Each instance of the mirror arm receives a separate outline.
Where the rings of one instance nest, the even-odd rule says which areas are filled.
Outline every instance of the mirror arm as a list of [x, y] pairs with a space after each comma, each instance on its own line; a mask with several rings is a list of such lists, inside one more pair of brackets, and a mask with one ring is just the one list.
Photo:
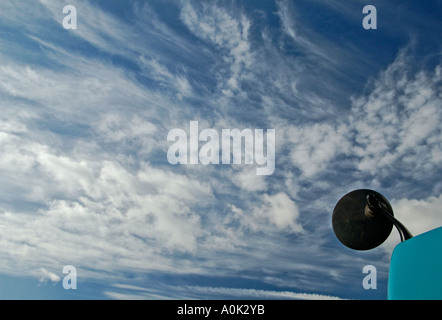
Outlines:
[[365, 210], [365, 214], [369, 217], [373, 217], [380, 214], [386, 218], [391, 222], [392, 222], [398, 231], [402, 242], [407, 240], [413, 238], [413, 236], [408, 229], [382, 206], [382, 202], [373, 194], [369, 194], [367, 197], [367, 204]]

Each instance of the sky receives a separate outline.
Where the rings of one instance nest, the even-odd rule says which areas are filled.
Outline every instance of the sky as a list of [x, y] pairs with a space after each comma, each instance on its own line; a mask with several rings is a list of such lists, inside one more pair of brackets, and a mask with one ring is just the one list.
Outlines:
[[[400, 240], [395, 229], [385, 243], [372, 251], [358, 252], [344, 247], [333, 234], [331, 220], [334, 207], [341, 197], [355, 189], [373, 189], [390, 200], [396, 216], [415, 236], [442, 226], [442, 133], [442, 3], [437, 0], [346, 1], [334, 0], [239, 0], [197, 1], [187, 0], [115, 1], [1, 0], [0, 5], [0, 293], [2, 299], [386, 299], [390, 256]], [[174, 142], [168, 141], [168, 133], [175, 128], [190, 134], [191, 122], [198, 122], [199, 130], [250, 129], [275, 130], [275, 141], [266, 141], [267, 153], [274, 149], [274, 173], [257, 176], [258, 163], [172, 165], [166, 155]], [[365, 290], [363, 268], [370, 264], [377, 268], [377, 290]], [[365, 5], [376, 6], [378, 28], [366, 30], [363, 25]], [[77, 14], [77, 29], [65, 29], [63, 7], [73, 4]], [[77, 289], [65, 290], [63, 267], [74, 266], [77, 272]]]

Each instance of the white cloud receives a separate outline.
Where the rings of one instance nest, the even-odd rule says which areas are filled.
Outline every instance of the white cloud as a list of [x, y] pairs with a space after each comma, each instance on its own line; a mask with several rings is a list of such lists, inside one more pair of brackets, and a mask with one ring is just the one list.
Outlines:
[[275, 299], [292, 300], [290, 299], [299, 300], [343, 300], [338, 297], [318, 294], [304, 293], [300, 293], [288, 291], [281, 291], [263, 290], [251, 289], [233, 288], [211, 287], [200, 287], [194, 286], [188, 288], [190, 292], [195, 292], [202, 293], [210, 295], [232, 296], [244, 299]]
[[235, 16], [222, 7], [213, 4], [203, 3], [200, 8], [196, 8], [187, 0], [182, 7], [181, 18], [187, 27], [197, 36], [216, 45], [220, 51], [223, 58], [222, 62], [227, 64], [229, 70], [229, 74], [220, 76], [222, 80], [219, 86], [224, 95], [230, 97], [233, 93], [238, 91], [241, 79], [246, 76], [247, 70], [252, 64], [254, 60], [249, 41], [249, 30], [251, 26], [251, 22], [246, 15], [237, 12]]
[[291, 153], [291, 159], [294, 165], [300, 169], [303, 178], [310, 178], [327, 169], [328, 165], [333, 162], [336, 156], [349, 151], [351, 145], [347, 138], [347, 128], [342, 125], [335, 126], [328, 124], [317, 124], [310, 126], [288, 128], [289, 141], [293, 146]]
[[175, 89], [178, 93], [178, 97], [180, 100], [184, 97], [188, 97], [192, 95], [192, 87], [188, 80], [184, 74], [174, 74], [169, 71], [166, 66], [162, 65], [155, 59], [148, 60], [142, 55], [139, 60], [144, 73], [148, 76], [152, 78], [161, 85], [170, 88]]
[[253, 211], [254, 218], [258, 219], [257, 224], [269, 222], [280, 230], [290, 230], [296, 233], [303, 232], [303, 228], [298, 222], [299, 214], [300, 216], [299, 210], [295, 202], [288, 197], [286, 193], [280, 193], [272, 196], [265, 194], [263, 197], [263, 205], [259, 207], [255, 207]]
[[[260, 290], [256, 289], [233, 288], [221, 287], [195, 286], [185, 286], [181, 287], [175, 286], [167, 286], [166, 290], [160, 291], [156, 288], [146, 288], [135, 286], [116, 284], [114, 290], [108, 290], [105, 294], [113, 299], [123, 300], [168, 299], [197, 299], [204, 296], [207, 299], [219, 299], [219, 297], [233, 297], [246, 300], [250, 299], [267, 300], [271, 299], [282, 300], [344, 300], [338, 297], [313, 293], [301, 293], [289, 291]], [[163, 293], [164, 291], [168, 292], [169, 295]]]
[[354, 100], [352, 113], [349, 119], [349, 127], [356, 132], [355, 139], [357, 144], [354, 149], [355, 153], [360, 159], [358, 169], [374, 174], [384, 175], [392, 167], [400, 168], [402, 174], [412, 176], [416, 173], [421, 176], [438, 169], [441, 163], [438, 159], [442, 142], [439, 124], [442, 120], [441, 101], [440, 89], [441, 77], [441, 66], [435, 67], [433, 71], [421, 71], [414, 73], [407, 67], [413, 63], [406, 49], [402, 50], [397, 58], [375, 83], [370, 94]]
[[[437, 228], [442, 227], [442, 217], [441, 213], [442, 201], [442, 194], [437, 197], [430, 197], [426, 199], [417, 200], [415, 199], [402, 199], [392, 200], [391, 202], [396, 218], [410, 231], [413, 236], [417, 236]], [[391, 254], [400, 241], [399, 235], [395, 227], [391, 235], [387, 240], [383, 246], [383, 249], [391, 255]]]
[[[301, 12], [296, 3], [278, 0], [276, 2], [278, 9], [276, 12], [281, 22], [283, 32], [293, 41], [299, 51], [303, 52], [306, 56], [304, 62], [308, 65], [315, 65], [315, 70], [319, 65], [324, 77], [329, 73], [333, 74], [347, 68], [353, 68], [353, 72], [358, 72], [359, 66], [355, 55], [348, 53], [347, 48], [348, 44], [343, 41], [338, 45], [322, 34], [314, 30], [310, 22], [302, 16]], [[310, 70], [305, 74], [308, 78], [314, 71]], [[315, 81], [321, 81], [322, 79], [315, 74]], [[351, 50], [355, 52], [359, 50], [353, 46]], [[359, 60], [364, 57], [359, 56]], [[318, 100], [322, 100], [318, 95]], [[327, 83], [323, 82], [326, 87]], [[324, 92], [325, 87], [321, 90]]]
[[[27, 261], [21, 267], [28, 273], [36, 263], [48, 269], [51, 265], [68, 263], [109, 271], [133, 267], [144, 270], [175, 270], [179, 272], [198, 270], [200, 266], [177, 267], [172, 254], [177, 252], [194, 253], [203, 246], [225, 241], [226, 230], [204, 229], [200, 212], [194, 210], [206, 206], [213, 198], [212, 186], [185, 174], [177, 174], [172, 166], [161, 169], [138, 159], [147, 158], [156, 147], [161, 148], [164, 123], [160, 116], [168, 106], [171, 113], [183, 109], [168, 99], [168, 91], [155, 92], [141, 85], [127, 72], [117, 66], [70, 51], [38, 35], [28, 38], [42, 47], [50, 60], [63, 68], [49, 68], [37, 65], [24, 66], [9, 57], [0, 69], [0, 88], [5, 105], [2, 122], [1, 144], [3, 152], [0, 174], [4, 182], [0, 192], [11, 204], [2, 204], [0, 228], [4, 236], [1, 253], [5, 260], [1, 272], [15, 273], [15, 260]], [[109, 42], [103, 39], [110, 37], [113, 43], [121, 43], [123, 34], [128, 27], [94, 7], [82, 3], [79, 11], [88, 22], [82, 25], [79, 20], [79, 35], [100, 49], [109, 50]], [[186, 78], [174, 74], [165, 66], [150, 57], [148, 62], [157, 81], [175, 88], [184, 96], [193, 93]], [[129, 57], [141, 47], [125, 49], [121, 45], [121, 50], [112, 51]], [[58, 7], [55, 3], [43, 2], [54, 13], [54, 19], [58, 20]], [[239, 57], [243, 52], [243, 45], [239, 43], [232, 48], [233, 54]], [[18, 204], [24, 201], [32, 202], [32, 209], [22, 210]], [[69, 132], [60, 134], [51, 127], [55, 124]], [[98, 20], [86, 18], [96, 10]], [[241, 183], [247, 188], [252, 188], [245, 177]], [[133, 54], [134, 61], [139, 63], [140, 54]], [[64, 124], [72, 126], [73, 130], [63, 128]], [[200, 237], [205, 237], [207, 242], [199, 243]], [[120, 32], [113, 33], [114, 28], [121, 28]]]
[[[153, 268], [163, 270], [173, 266], [160, 257], [161, 250], [191, 252], [197, 250], [197, 239], [203, 234], [199, 216], [190, 209], [197, 204], [203, 207], [212, 197], [212, 191], [209, 185], [187, 177], [155, 168], [146, 163], [137, 170], [129, 170], [115, 158], [90, 160], [91, 156], [82, 154], [60, 154], [51, 147], [4, 132], [0, 134], [2, 149], [6, 153], [1, 157], [0, 172], [5, 185], [0, 190], [3, 198], [11, 198], [12, 202], [30, 201], [41, 207], [36, 213], [21, 212], [19, 208], [2, 208], [0, 229], [4, 237], [0, 251], [5, 260], [1, 272], [15, 272], [15, 258], [28, 262], [21, 266], [26, 270], [36, 264], [47, 266], [66, 263], [73, 259], [80, 265], [107, 270], [127, 266], [143, 264], [145, 269]], [[156, 245], [157, 249], [143, 248], [148, 242]], [[109, 265], [114, 258], [121, 262]], [[9, 194], [16, 188], [15, 194]]]
[[244, 166], [239, 172], [235, 171], [232, 172], [232, 177], [231, 179], [234, 184], [243, 190], [247, 192], [251, 192], [266, 191], [267, 189], [266, 176], [260, 176], [256, 174], [256, 168], [253, 166]]
[[[237, 234], [235, 242], [239, 242], [243, 235], [250, 234], [263, 232], [269, 234], [279, 233], [282, 232], [300, 234], [305, 231], [299, 221], [300, 213], [297, 204], [285, 193], [282, 192], [274, 195], [263, 194], [256, 198], [257, 201], [245, 204], [243, 209], [229, 203], [230, 212], [223, 221], [223, 225], [228, 226], [236, 225], [235, 222], [239, 223], [239, 228], [237, 227], [231, 230]], [[225, 229], [225, 236], [230, 229]]]
[[40, 271], [41, 275], [40, 282], [47, 282], [48, 280], [54, 283], [56, 283], [60, 281], [60, 277], [54, 273], [46, 270], [47, 269], [41, 268]]
[[333, 123], [328, 122], [286, 127], [286, 140], [291, 146], [291, 161], [301, 172], [303, 178], [311, 178], [332, 169], [340, 157], [345, 156], [355, 167], [347, 170], [361, 171], [379, 179], [384, 179], [393, 172], [399, 172], [403, 176], [418, 180], [425, 176], [432, 176], [434, 172], [440, 169], [442, 144], [440, 125], [442, 119], [440, 86], [442, 79], [440, 65], [431, 70], [414, 72], [408, 66], [412, 64], [412, 58], [407, 48], [398, 54], [396, 59], [379, 77], [368, 90], [368, 94], [353, 99], [350, 112]]

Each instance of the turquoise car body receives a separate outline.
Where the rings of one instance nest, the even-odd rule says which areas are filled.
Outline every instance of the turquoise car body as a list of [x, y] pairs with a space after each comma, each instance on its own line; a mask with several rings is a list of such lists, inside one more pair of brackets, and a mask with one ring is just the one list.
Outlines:
[[412, 238], [397, 245], [392, 254], [391, 261], [388, 285], [388, 300], [442, 300], [442, 227]]

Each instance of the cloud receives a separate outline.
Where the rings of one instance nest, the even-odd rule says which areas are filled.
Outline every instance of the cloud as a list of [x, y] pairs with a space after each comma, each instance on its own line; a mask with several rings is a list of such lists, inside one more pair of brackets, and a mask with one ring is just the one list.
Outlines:
[[[1, 174], [4, 181], [9, 180], [8, 187], [1, 190], [3, 197], [8, 197], [10, 192], [16, 188], [16, 194], [12, 196], [12, 202], [27, 201], [38, 204], [39, 208], [37, 212], [20, 211], [20, 206], [2, 208], [0, 227], [5, 237], [0, 250], [4, 256], [8, 257], [2, 267], [2, 272], [14, 272], [14, 259], [19, 258], [29, 262], [25, 265], [41, 264], [51, 266], [56, 260], [58, 264], [66, 263], [74, 259], [78, 266], [101, 267], [105, 270], [109, 270], [107, 254], [121, 262], [115, 266], [120, 269], [125, 265], [139, 264], [146, 259], [152, 259], [153, 264], [147, 263], [142, 268], [152, 268], [168, 269], [172, 264], [161, 262], [163, 258], [156, 257], [163, 250], [193, 252], [197, 249], [197, 238], [203, 234], [199, 216], [193, 213], [191, 208], [197, 204], [202, 206], [210, 200], [212, 196], [211, 186], [192, 179], [152, 167], [148, 164], [142, 164], [139, 170], [131, 172], [120, 163], [114, 160], [88, 160], [65, 155], [57, 155], [55, 149], [8, 134], [2, 133], [2, 148], [7, 151], [8, 157], [2, 157]], [[159, 251], [142, 247], [148, 243], [159, 245]], [[78, 247], [87, 248], [79, 253]], [[15, 172], [14, 179], [7, 178]]]
[[231, 96], [234, 92], [238, 92], [241, 80], [247, 73], [247, 69], [251, 66], [254, 61], [250, 46], [249, 37], [249, 31], [251, 23], [247, 16], [241, 13], [234, 16], [224, 8], [213, 4], [202, 3], [200, 7], [196, 8], [189, 2], [184, 2], [181, 12], [181, 18], [184, 23], [195, 35], [204, 40], [214, 44], [221, 53], [222, 65], [216, 69], [221, 70], [225, 64], [228, 71], [227, 75], [222, 74], [218, 74], [218, 77], [224, 80], [218, 84], [224, 95]]
[[[399, 199], [393, 199], [391, 202], [396, 218], [410, 231], [413, 236], [418, 236], [424, 233], [428, 232], [437, 228], [442, 227], [442, 220], [440, 212], [440, 208], [442, 204], [442, 194], [437, 197], [434, 196], [419, 200], [415, 199], [409, 199], [405, 198]], [[391, 235], [383, 246], [383, 248], [390, 256], [400, 239], [398, 232], [394, 229]]]
[[258, 208], [254, 208], [254, 216], [259, 219], [259, 218], [263, 218], [276, 226], [279, 230], [289, 229], [293, 232], [297, 233], [303, 231], [302, 226], [296, 221], [299, 217], [299, 210], [295, 203], [284, 193], [280, 193], [272, 196], [264, 195], [263, 200], [264, 205]]
[[40, 271], [41, 275], [40, 282], [43, 283], [47, 282], [48, 280], [54, 283], [56, 283], [60, 281], [60, 277], [59, 276], [52, 272], [50, 272], [43, 268], [41, 268]]
[[415, 177], [413, 173], [428, 174], [440, 166], [441, 140], [439, 124], [442, 119], [442, 113], [438, 106], [441, 102], [440, 88], [441, 80], [441, 65], [436, 66], [432, 71], [422, 71], [415, 72], [408, 67], [412, 63], [412, 59], [405, 49], [397, 55], [396, 60], [380, 76], [373, 86], [371, 93], [367, 96], [363, 96], [354, 100], [352, 113], [349, 121], [351, 129], [355, 131], [355, 155], [359, 157], [358, 170], [382, 175], [393, 166], [400, 169], [402, 175]]
[[171, 294], [166, 296], [158, 294], [159, 290], [155, 288], [144, 288], [136, 286], [132, 286], [116, 284], [113, 289], [106, 292], [105, 294], [112, 299], [124, 300], [177, 299], [193, 299], [196, 297], [204, 297], [208, 299], [216, 300], [220, 297], [228, 297], [228, 299], [236, 299], [249, 300], [253, 299], [264, 300], [342, 300], [340, 297], [311, 293], [300, 293], [289, 291], [280, 291], [236, 288], [196, 286], [175, 287], [171, 285], [167, 291]]
[[[351, 109], [347, 115], [338, 119], [334, 123], [328, 122], [287, 127], [286, 142], [292, 146], [290, 158], [294, 166], [300, 170], [302, 179], [310, 178], [330, 172], [336, 165], [347, 165], [346, 171], [361, 172], [374, 181], [384, 181], [394, 175], [417, 181], [433, 177], [433, 173], [440, 169], [441, 159], [441, 133], [439, 124], [442, 119], [442, 113], [438, 107], [441, 103], [440, 85], [441, 81], [441, 66], [437, 65], [431, 70], [412, 70], [408, 66], [413, 65], [413, 57], [406, 47], [400, 52], [395, 60], [367, 89], [367, 93], [353, 98]], [[339, 163], [344, 156], [345, 162]]]
[[300, 27], [304, 24], [298, 20], [301, 20], [300, 16], [296, 15], [296, 11], [290, 3], [286, 1], [277, 1], [278, 10], [277, 13], [280, 19], [282, 25], [282, 29], [297, 45], [303, 51], [310, 55], [313, 55], [321, 58], [330, 63], [334, 63], [336, 60], [331, 57], [330, 52], [326, 52], [324, 44], [325, 39], [318, 34], [313, 33], [309, 33], [309, 29]]
[[231, 213], [224, 223], [226, 225], [230, 224], [234, 221], [238, 222], [241, 228], [237, 230], [240, 234], [243, 232], [261, 233], [262, 232], [269, 234], [274, 232], [299, 233], [303, 233], [304, 231], [299, 221], [300, 212], [295, 202], [285, 193], [282, 192], [274, 195], [263, 194], [259, 201], [256, 203], [251, 202], [246, 204], [244, 209], [229, 203]]
[[257, 290], [255, 289], [229, 288], [211, 287], [189, 287], [189, 290], [207, 295], [216, 295], [229, 296], [236, 297], [242, 299], [267, 299], [300, 300], [342, 300], [337, 297], [318, 294], [299, 293], [288, 291]]
[[303, 178], [310, 178], [328, 168], [330, 163], [340, 154], [350, 151], [351, 145], [347, 137], [347, 127], [343, 125], [333, 125], [320, 123], [312, 126], [300, 127], [293, 127], [288, 129], [290, 142], [293, 146], [291, 153], [291, 159], [293, 164], [300, 169]]
[[265, 176], [256, 174], [256, 167], [246, 167], [238, 172], [234, 171], [231, 179], [233, 183], [241, 189], [248, 192], [267, 191], [267, 185]]
[[192, 92], [192, 86], [184, 75], [173, 74], [168, 70], [166, 66], [160, 64], [157, 60], [152, 59], [147, 61], [142, 55], [140, 58], [140, 64], [147, 76], [149, 76], [155, 80], [159, 84], [166, 87], [172, 85], [172, 88], [176, 89], [178, 93], [178, 98], [180, 99], [191, 96]]

